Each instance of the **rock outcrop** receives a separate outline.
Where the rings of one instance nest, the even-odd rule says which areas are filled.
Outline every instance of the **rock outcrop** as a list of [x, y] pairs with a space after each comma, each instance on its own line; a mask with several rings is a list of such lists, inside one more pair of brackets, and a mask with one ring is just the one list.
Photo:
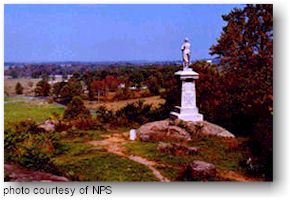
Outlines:
[[191, 140], [191, 137], [198, 136], [212, 136], [224, 138], [229, 138], [231, 139], [236, 137], [225, 129], [219, 126], [206, 121], [200, 121], [196, 122], [184, 121], [177, 119], [173, 121], [167, 120], [157, 121], [144, 124], [140, 128], [136, 130], [137, 136], [141, 141], [180, 141], [187, 141]]
[[193, 136], [197, 135], [198, 136], [213, 136], [227, 138], [235, 138], [235, 136], [231, 133], [225, 129], [215, 124], [205, 121], [196, 121], [198, 122], [185, 121], [177, 119], [173, 121], [170, 122], [174, 125], [179, 126], [177, 127], [182, 127], [185, 129]]
[[163, 121], [159, 121], [147, 123], [143, 125], [138, 129], [136, 130], [137, 136], [141, 141], [186, 141], [191, 139], [190, 135], [188, 132], [181, 128], [177, 126], [170, 125], [168, 120], [161, 120]]

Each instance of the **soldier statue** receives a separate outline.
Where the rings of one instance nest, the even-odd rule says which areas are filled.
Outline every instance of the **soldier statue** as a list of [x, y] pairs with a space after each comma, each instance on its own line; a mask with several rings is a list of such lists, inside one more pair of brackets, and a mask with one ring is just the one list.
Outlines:
[[190, 68], [189, 67], [190, 61], [191, 50], [190, 52], [190, 45], [189, 40], [190, 39], [186, 38], [185, 37], [184, 42], [181, 48], [182, 53], [183, 65], [183, 70], [186, 69]]

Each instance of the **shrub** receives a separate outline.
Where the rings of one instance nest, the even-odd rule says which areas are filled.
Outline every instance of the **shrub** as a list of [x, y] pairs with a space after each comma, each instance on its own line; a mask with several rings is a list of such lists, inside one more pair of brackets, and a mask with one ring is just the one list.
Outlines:
[[23, 94], [23, 89], [24, 89], [22, 85], [18, 82], [17, 83], [15, 87], [15, 90], [16, 94]]
[[42, 80], [38, 82], [35, 89], [35, 96], [49, 96], [51, 86], [50, 88], [50, 86], [48, 82], [46, 81], [48, 80]]
[[75, 119], [71, 121], [70, 120], [71, 127], [74, 127], [81, 130], [104, 130], [103, 125], [98, 121], [94, 119], [90, 118], [77, 118], [79, 119]]
[[55, 133], [40, 133], [36, 134], [28, 132], [17, 132], [13, 130], [6, 130], [4, 133], [4, 156], [6, 161], [10, 161], [15, 162], [25, 167], [31, 168], [39, 170], [53, 171], [54, 168], [51, 162], [51, 158], [56, 155], [62, 153], [64, 150], [63, 146], [59, 142], [59, 136]]
[[100, 106], [96, 111], [96, 119], [102, 123], [108, 123], [115, 119], [115, 115], [114, 117], [115, 113], [113, 111], [109, 110], [104, 106]]
[[137, 101], [137, 102], [129, 104], [127, 104], [127, 105], [116, 112], [116, 116], [118, 121], [118, 124], [122, 125], [126, 125], [143, 124], [150, 121], [151, 115], [152, 114], [151, 107], [153, 106], [146, 104], [144, 104], [144, 101]]
[[86, 108], [82, 100], [79, 96], [75, 96], [72, 100], [68, 105], [64, 113], [63, 119], [67, 120], [71, 120], [80, 118], [84, 119], [92, 117], [91, 116], [90, 111]]
[[30, 119], [21, 121], [20, 122], [15, 124], [13, 128], [15, 132], [20, 134], [21, 133], [33, 133], [35, 134], [40, 132], [41, 131], [37, 126], [36, 122]]

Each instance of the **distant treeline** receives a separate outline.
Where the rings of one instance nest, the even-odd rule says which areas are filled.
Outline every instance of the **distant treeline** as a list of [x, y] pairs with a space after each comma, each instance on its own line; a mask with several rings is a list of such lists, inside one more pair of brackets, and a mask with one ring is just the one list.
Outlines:
[[77, 62], [69, 63], [58, 63], [26, 64], [17, 63], [19, 64], [5, 63], [5, 67], [4, 76], [10, 76], [13, 78], [25, 77], [36, 78], [40, 78], [45, 75], [61, 75], [66, 76], [70, 74], [79, 73], [90, 72], [98, 70], [103, 70], [113, 68], [111, 69], [122, 67], [126, 68], [127, 67], [143, 67], [147, 68], [163, 66], [178, 66], [179, 62], [172, 61], [174, 62], [166, 62], [144, 63], [136, 63], [122, 62], [112, 63], [108, 62], [100, 63], [75, 63]]

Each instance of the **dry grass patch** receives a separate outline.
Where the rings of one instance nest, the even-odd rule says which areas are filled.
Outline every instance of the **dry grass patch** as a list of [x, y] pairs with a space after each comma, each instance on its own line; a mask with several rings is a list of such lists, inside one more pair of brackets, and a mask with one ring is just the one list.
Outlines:
[[140, 100], [144, 101], [144, 103], [150, 105], [150, 104], [155, 108], [159, 107], [160, 104], [164, 104], [165, 102], [166, 101], [159, 96], [153, 96], [151, 97], [140, 98], [136, 99], [124, 100], [112, 102], [106, 102], [86, 101], [84, 102], [86, 107], [91, 110], [95, 110], [102, 106], [104, 106], [109, 110], [115, 111], [119, 110], [127, 105], [132, 103], [137, 102]]

